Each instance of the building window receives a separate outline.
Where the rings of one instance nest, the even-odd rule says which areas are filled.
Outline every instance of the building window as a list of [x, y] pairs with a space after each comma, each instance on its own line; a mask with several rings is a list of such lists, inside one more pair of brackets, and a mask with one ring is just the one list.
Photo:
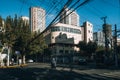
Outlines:
[[65, 54], [68, 54], [69, 51], [67, 50], [65, 50]]
[[52, 27], [51, 30], [53, 32], [58, 31], [62, 31], [72, 33], [81, 34], [81, 31], [78, 29], [70, 28], [66, 27], [62, 27], [58, 26], [56, 27]]
[[59, 53], [63, 53], [63, 50], [59, 50]]
[[90, 30], [87, 31], [90, 33]]
[[52, 38], [53, 39], [54, 39], [53, 35]]

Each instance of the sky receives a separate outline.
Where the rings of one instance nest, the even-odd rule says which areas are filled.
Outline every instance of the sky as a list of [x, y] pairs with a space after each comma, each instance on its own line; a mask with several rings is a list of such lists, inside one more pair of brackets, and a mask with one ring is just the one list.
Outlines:
[[[89, 2], [81, 6], [77, 9], [76, 10], [77, 14], [78, 13], [80, 17], [80, 25], [84, 24], [83, 23], [83, 22], [88, 21], [92, 23], [94, 27], [93, 30], [95, 32], [101, 30], [102, 30], [102, 24], [104, 23], [102, 19], [100, 18], [107, 16], [106, 21], [107, 23], [112, 25], [112, 29], [114, 29], [114, 25], [117, 24], [117, 29], [120, 29], [120, 0], [90, 0]], [[16, 14], [19, 16], [28, 16], [29, 18], [29, 8], [33, 6], [37, 6], [42, 8], [46, 10], [46, 25], [48, 25], [55, 17], [59, 12], [63, 6], [65, 4], [67, 0], [0, 0], [0, 16], [5, 19], [6, 17], [10, 15], [10, 16], [14, 17], [15, 13]], [[81, 3], [86, 0], [80, 0], [79, 4], [80, 3]], [[73, 0], [73, 2], [74, 2], [78, 0]]]

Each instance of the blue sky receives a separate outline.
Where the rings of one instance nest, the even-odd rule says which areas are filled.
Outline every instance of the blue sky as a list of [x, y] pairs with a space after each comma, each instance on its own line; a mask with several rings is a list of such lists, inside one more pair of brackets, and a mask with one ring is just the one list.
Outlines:
[[[111, 24], [114, 29], [114, 24], [117, 24], [119, 30], [120, 28], [120, 0], [91, 0], [91, 1], [80, 7], [75, 11], [79, 14], [80, 18], [80, 24], [82, 25], [83, 22], [87, 21], [91, 22], [94, 26], [94, 31], [102, 30], [103, 19], [102, 21], [101, 18], [102, 17], [107, 16], [106, 22], [109, 24]], [[46, 10], [47, 17], [46, 24], [49, 24], [59, 12], [62, 7], [67, 0], [0, 0], [0, 16], [3, 16], [1, 17], [6, 18], [6, 16], [11, 15], [13, 18], [16, 13], [19, 16], [29, 16], [29, 7], [33, 6], [37, 6], [41, 7]], [[73, 0], [73, 2], [75, 1], [77, 0]], [[80, 0], [82, 1], [84, 0]]]

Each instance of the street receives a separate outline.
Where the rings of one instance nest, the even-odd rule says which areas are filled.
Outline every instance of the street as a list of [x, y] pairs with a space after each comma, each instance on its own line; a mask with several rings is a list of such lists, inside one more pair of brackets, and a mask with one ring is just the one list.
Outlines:
[[73, 69], [66, 67], [59, 67], [59, 66], [55, 69], [51, 69], [50, 66], [50, 64], [44, 63], [29, 63], [28, 66], [22, 68], [18, 67], [20, 68], [5, 68], [0, 69], [0, 80], [120, 80], [120, 70], [118, 69], [119, 70], [105, 69], [99, 69], [89, 68], [85, 68], [82, 66], [78, 66], [82, 68], [77, 69], [75, 68], [71, 68]]

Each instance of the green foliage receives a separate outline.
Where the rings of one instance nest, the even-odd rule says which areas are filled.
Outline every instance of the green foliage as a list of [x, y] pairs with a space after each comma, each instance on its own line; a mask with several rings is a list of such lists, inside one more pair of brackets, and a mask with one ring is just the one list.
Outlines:
[[80, 41], [78, 45], [80, 49], [80, 50], [85, 51], [86, 51], [87, 44], [83, 41]]
[[90, 53], [95, 53], [95, 52], [97, 48], [97, 44], [94, 42], [90, 42], [92, 41], [88, 42], [87, 47], [87, 52]]
[[9, 46], [10, 46], [11, 48], [14, 43], [14, 41], [13, 41], [15, 38], [14, 30], [13, 25], [13, 21], [11, 17], [12, 16], [8, 16], [5, 21], [5, 33], [3, 39], [4, 37], [3, 43], [5, 43]]
[[[43, 35], [42, 35], [38, 37], [29, 45], [29, 49], [31, 52], [29, 53], [34, 54], [39, 54], [43, 53], [44, 49], [48, 47], [47, 46], [45, 43], [45, 39], [44, 41]], [[37, 33], [34, 33], [33, 38], [37, 36]]]
[[105, 49], [105, 47], [103, 46], [97, 46], [97, 50], [95, 51], [100, 51]]
[[0, 53], [2, 50], [2, 48], [0, 48]]
[[[13, 51], [17, 51], [16, 50], [20, 51], [22, 55], [33, 54], [42, 53], [45, 48], [47, 47], [45, 43], [44, 39], [42, 35], [35, 39], [32, 43], [28, 44], [29, 41], [32, 41], [30, 40], [39, 34], [35, 33], [34, 34], [33, 36], [30, 31], [29, 25], [24, 22], [21, 18], [22, 17], [17, 17], [17, 16], [16, 14], [14, 18], [13, 18], [10, 16], [6, 17], [5, 22], [5, 33], [0, 33], [0, 39], [2, 43], [5, 43], [13, 49]], [[2, 19], [0, 16], [0, 24], [2, 20]]]
[[2, 46], [0, 44], [0, 53], [2, 50]]
[[15, 24], [16, 26], [15, 31], [16, 29], [15, 33], [16, 35], [16, 39], [13, 41], [15, 41], [14, 46], [14, 50], [16, 50], [20, 51], [22, 55], [26, 54], [27, 50], [26, 52], [26, 47], [29, 40], [30, 42], [31, 37], [30, 30], [29, 31], [29, 26], [28, 25], [24, 25], [25, 22], [20, 18], [17, 20], [15, 17], [14, 21], [19, 23]]
[[78, 42], [80, 43], [78, 44], [80, 49], [80, 52], [83, 53], [84, 56], [91, 56], [92, 54], [93, 52], [94, 54], [97, 48], [97, 44], [95, 42], [91, 42], [85, 43], [84, 41], [80, 41], [82, 42]]
[[50, 48], [46, 48], [45, 50], [44, 48], [44, 55], [50, 57], [52, 54]]
[[2, 24], [2, 20], [3, 20], [1, 16], [0, 17], [0, 27], [4, 26]]

